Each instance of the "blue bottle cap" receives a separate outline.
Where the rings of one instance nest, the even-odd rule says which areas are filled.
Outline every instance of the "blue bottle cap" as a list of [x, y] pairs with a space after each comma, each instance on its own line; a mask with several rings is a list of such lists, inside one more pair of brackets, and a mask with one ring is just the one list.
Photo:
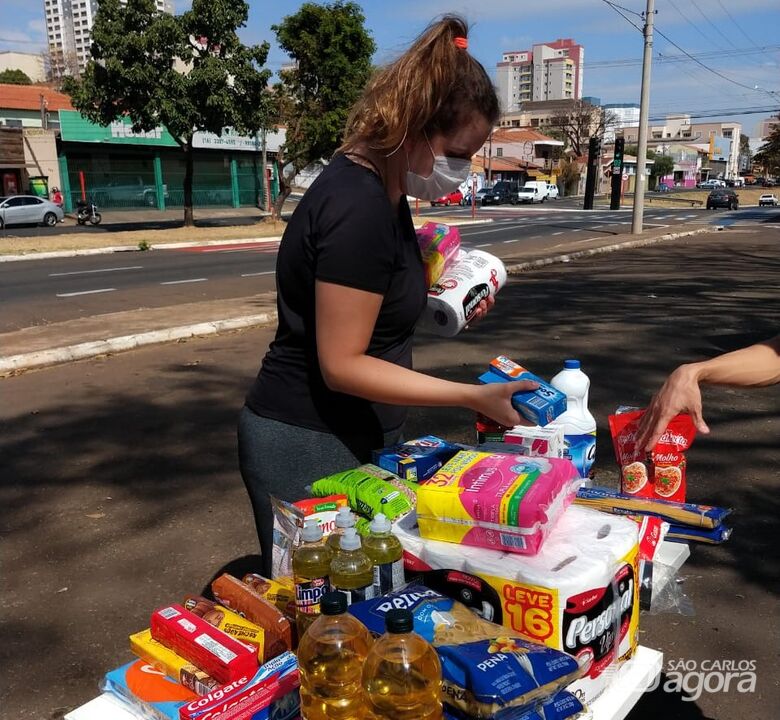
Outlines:
[[564, 369], [580, 369], [581, 365], [579, 360], [575, 359], [568, 359], [564, 361]]

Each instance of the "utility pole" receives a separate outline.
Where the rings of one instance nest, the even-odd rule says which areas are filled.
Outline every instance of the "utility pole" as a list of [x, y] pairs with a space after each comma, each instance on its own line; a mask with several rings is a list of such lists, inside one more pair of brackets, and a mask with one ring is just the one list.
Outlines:
[[653, 39], [654, 5], [655, 0], [647, 0], [644, 30], [644, 45], [639, 124], [636, 183], [634, 197], [632, 220], [632, 234], [640, 234], [643, 229], [644, 194], [646, 187], [646, 160], [649, 112], [650, 84]]
[[489, 155], [488, 159], [487, 180], [487, 184], [490, 185], [492, 184], [492, 148], [493, 134], [493, 130], [491, 129], [489, 140]]

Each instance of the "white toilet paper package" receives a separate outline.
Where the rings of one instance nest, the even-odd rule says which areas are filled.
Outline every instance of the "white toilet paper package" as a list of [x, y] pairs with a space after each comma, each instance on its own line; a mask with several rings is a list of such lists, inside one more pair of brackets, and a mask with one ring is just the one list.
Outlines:
[[408, 573], [419, 574], [423, 583], [461, 602], [483, 617], [508, 628], [528, 640], [542, 643], [575, 656], [586, 668], [584, 676], [571, 687], [582, 701], [591, 702], [604, 690], [618, 664], [630, 657], [637, 646], [639, 611], [638, 580], [638, 527], [633, 521], [573, 505], [566, 510], [536, 556], [520, 556], [498, 551], [420, 539], [415, 516], [411, 515], [396, 525], [394, 532], [405, 547], [405, 566]]
[[507, 633], [506, 629], [481, 619], [461, 604], [421, 584], [411, 584], [380, 598], [376, 598], [352, 605], [348, 610], [376, 635], [384, 633], [386, 613], [393, 609], [409, 609], [414, 616], [414, 630], [435, 647], [442, 666], [442, 685], [444, 701], [466, 715], [476, 718], [505, 718], [509, 712], [524, 708], [532, 708], [535, 704], [553, 696], [581, 675], [582, 671], [576, 660], [561, 652]]

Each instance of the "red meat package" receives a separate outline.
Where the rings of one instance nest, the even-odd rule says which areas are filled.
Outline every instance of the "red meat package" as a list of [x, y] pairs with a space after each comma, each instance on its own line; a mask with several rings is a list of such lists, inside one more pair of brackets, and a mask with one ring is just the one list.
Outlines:
[[686, 496], [686, 466], [685, 451], [691, 446], [697, 429], [690, 415], [680, 414], [673, 418], [649, 455], [635, 447], [639, 422], [645, 410], [636, 410], [609, 416], [609, 421], [616, 457], [621, 469], [621, 492], [635, 496], [685, 502]]
[[257, 649], [238, 641], [178, 604], [174, 604], [157, 610], [152, 614], [150, 626], [152, 638], [165, 646], [211, 676], [222, 684], [230, 683], [247, 675], [252, 676], [258, 669]]

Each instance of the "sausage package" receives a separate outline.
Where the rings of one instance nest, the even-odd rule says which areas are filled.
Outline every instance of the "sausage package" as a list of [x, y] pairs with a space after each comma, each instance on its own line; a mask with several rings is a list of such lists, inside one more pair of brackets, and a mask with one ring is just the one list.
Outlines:
[[189, 595], [184, 598], [183, 606], [192, 613], [202, 618], [207, 622], [240, 642], [256, 647], [260, 663], [264, 658], [264, 640], [265, 632], [262, 628], [227, 608], [203, 597], [194, 595]]
[[263, 660], [267, 661], [286, 651], [291, 650], [293, 641], [291, 623], [272, 603], [267, 600], [253, 587], [228, 574], [223, 574], [212, 582], [211, 589], [218, 602], [231, 610], [244, 617], [264, 630], [264, 656]]
[[174, 604], [156, 610], [151, 617], [150, 629], [153, 638], [196, 666], [218, 681], [223, 684], [230, 683], [245, 675], [253, 675], [258, 668], [257, 649], [231, 637], [180, 605]]
[[686, 464], [685, 451], [690, 448], [695, 436], [696, 428], [690, 415], [680, 414], [672, 419], [649, 455], [636, 447], [639, 422], [645, 410], [636, 410], [610, 415], [609, 421], [616, 457], [621, 469], [621, 492], [645, 498], [660, 498], [677, 502], [686, 502]]
[[421, 584], [411, 584], [387, 595], [351, 605], [349, 611], [375, 635], [384, 634], [385, 616], [390, 609], [409, 609], [414, 616], [414, 630], [434, 646], [441, 661], [443, 700], [459, 712], [474, 718], [503, 718], [506, 712], [517, 709], [528, 708], [554, 695], [584, 672], [575, 659], [560, 651], [524, 640], [501, 627], [480, 618], [463, 605]]

